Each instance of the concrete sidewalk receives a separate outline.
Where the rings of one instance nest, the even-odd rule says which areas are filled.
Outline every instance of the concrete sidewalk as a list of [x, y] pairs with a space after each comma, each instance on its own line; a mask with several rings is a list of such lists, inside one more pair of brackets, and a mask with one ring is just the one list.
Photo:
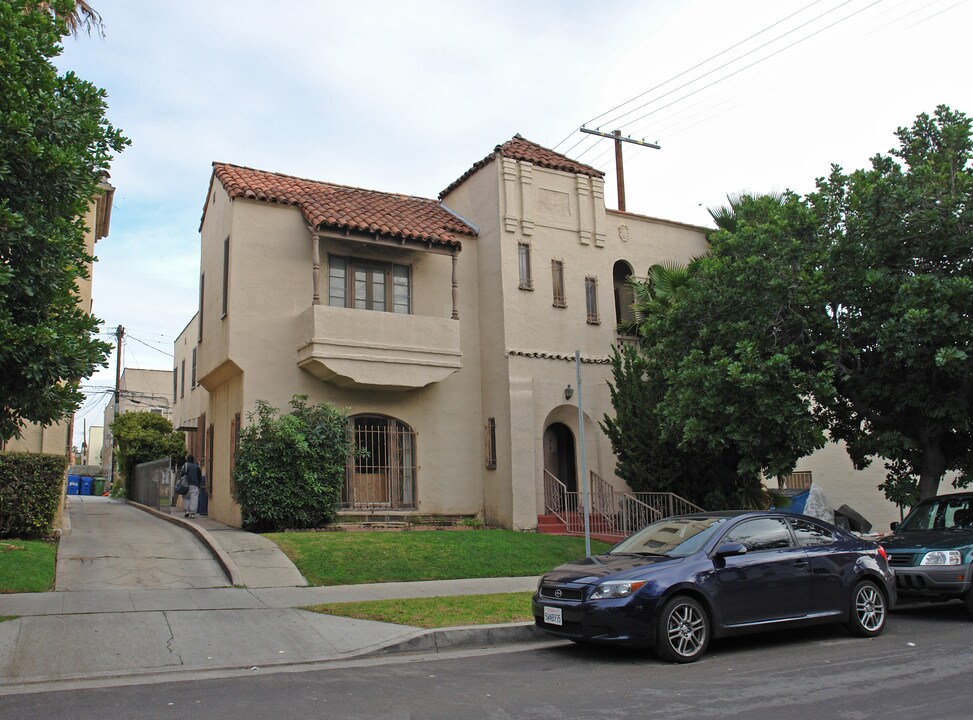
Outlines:
[[[209, 578], [223, 587], [198, 587], [171, 569], [169, 556], [161, 559], [170, 571], [161, 575], [140, 569], [130, 556], [117, 559], [124, 572], [114, 575], [107, 571], [114, 555], [104, 552], [98, 573], [107, 580], [97, 589], [0, 595], [0, 616], [16, 616], [0, 625], [0, 695], [83, 686], [173, 680], [202, 673], [267, 672], [291, 666], [361, 658], [397, 652], [424, 652], [463, 647], [485, 647], [503, 643], [543, 640], [530, 623], [435, 630], [322, 615], [299, 608], [329, 602], [526, 591], [535, 589], [537, 577], [501, 578], [320, 587], [309, 587], [287, 558], [267, 539], [200, 518], [192, 522], [181, 517], [167, 518], [174, 532], [200, 537], [199, 543], [215, 555], [223, 553], [226, 575]], [[89, 502], [82, 508], [71, 504], [73, 532], [90, 522], [107, 521], [108, 509]], [[145, 513], [146, 525], [130, 524], [129, 532], [158, 523], [157, 512]], [[132, 579], [170, 584], [151, 587], [122, 587]], [[135, 508], [110, 508], [114, 518]], [[145, 567], [160, 561], [160, 557], [145, 558]], [[179, 576], [184, 584], [172, 585]]]

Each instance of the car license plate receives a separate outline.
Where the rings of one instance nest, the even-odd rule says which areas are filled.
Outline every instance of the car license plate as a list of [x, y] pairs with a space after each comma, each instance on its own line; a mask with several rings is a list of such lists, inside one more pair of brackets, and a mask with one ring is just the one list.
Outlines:
[[544, 606], [544, 622], [550, 625], [563, 626], [562, 612], [562, 608], [550, 607]]

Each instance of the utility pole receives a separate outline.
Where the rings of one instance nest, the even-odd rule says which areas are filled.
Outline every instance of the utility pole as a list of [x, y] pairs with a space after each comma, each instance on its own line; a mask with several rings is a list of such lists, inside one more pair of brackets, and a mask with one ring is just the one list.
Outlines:
[[[124, 326], [118, 325], [116, 331], [116, 375], [113, 404], [113, 421], [118, 418], [119, 408], [119, 395], [121, 371], [122, 359], [122, 346], [124, 335]], [[112, 431], [112, 454], [110, 476], [111, 483], [114, 484], [115, 480], [117, 441], [115, 433]]]
[[620, 130], [616, 130], [611, 133], [606, 133], [599, 130], [592, 130], [584, 127], [580, 127], [581, 132], [611, 139], [615, 142], [616, 175], [618, 202], [618, 211], [626, 211], [622, 142], [626, 142], [655, 149], [660, 149], [660, 145], [642, 140], [638, 140], [633, 138], [622, 136]]

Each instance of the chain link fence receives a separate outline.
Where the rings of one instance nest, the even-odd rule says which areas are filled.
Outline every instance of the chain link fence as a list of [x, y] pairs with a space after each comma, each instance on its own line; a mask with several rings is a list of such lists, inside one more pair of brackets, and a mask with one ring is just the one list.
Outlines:
[[135, 465], [134, 478], [130, 491], [132, 500], [141, 504], [155, 508], [163, 512], [168, 512], [173, 502], [173, 487], [175, 482], [177, 469], [174, 461], [167, 459]]

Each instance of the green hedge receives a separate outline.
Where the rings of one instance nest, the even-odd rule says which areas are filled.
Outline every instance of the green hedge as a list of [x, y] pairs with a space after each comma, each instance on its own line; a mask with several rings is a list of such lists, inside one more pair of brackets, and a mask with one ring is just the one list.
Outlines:
[[65, 476], [66, 460], [65, 456], [27, 453], [0, 452], [0, 538], [32, 538], [43, 537], [51, 534]]

